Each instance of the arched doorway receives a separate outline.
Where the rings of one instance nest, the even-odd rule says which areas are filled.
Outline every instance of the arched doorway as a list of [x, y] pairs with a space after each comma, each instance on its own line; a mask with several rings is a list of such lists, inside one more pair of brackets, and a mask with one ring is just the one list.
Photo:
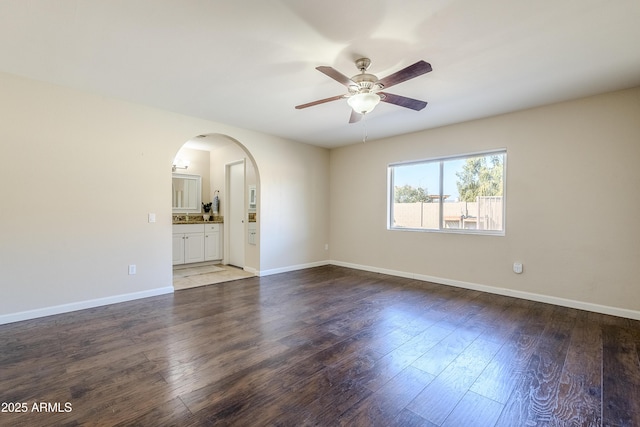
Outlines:
[[[255, 275], [259, 270], [259, 178], [258, 168], [252, 155], [240, 142], [226, 135], [212, 133], [197, 136], [185, 142], [175, 155], [173, 175], [172, 201], [176, 200], [175, 175], [199, 177], [201, 184], [200, 191], [201, 201], [199, 205], [211, 206], [209, 222], [201, 216], [205, 213], [200, 209], [196, 212], [182, 212], [187, 209], [172, 206], [173, 215], [174, 289], [181, 289], [224, 281]], [[229, 186], [228, 165], [243, 164], [242, 187]], [[232, 199], [239, 205], [242, 216], [242, 229], [231, 228], [232, 223], [229, 210]], [[239, 269], [230, 267], [230, 249], [236, 248], [236, 257], [238, 245], [242, 245], [243, 258], [240, 263], [236, 258], [234, 264], [241, 264]], [[191, 256], [191, 245], [204, 250], [196, 257]], [[184, 250], [184, 257], [174, 255]], [[205, 233], [197, 236], [188, 233]], [[185, 193], [177, 193], [183, 197]]]

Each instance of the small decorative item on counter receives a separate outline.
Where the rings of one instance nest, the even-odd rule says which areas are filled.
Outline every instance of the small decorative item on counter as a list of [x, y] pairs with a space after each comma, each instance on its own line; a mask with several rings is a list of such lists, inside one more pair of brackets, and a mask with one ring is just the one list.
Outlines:
[[213, 206], [213, 214], [218, 216], [219, 212], [220, 203], [218, 195], [219, 194], [219, 190], [216, 190], [214, 193]]
[[212, 202], [208, 202], [210, 203], [202, 203], [202, 207], [205, 213], [203, 215], [203, 220], [205, 221], [209, 221], [210, 217], [209, 211], [210, 212], [212, 206]]

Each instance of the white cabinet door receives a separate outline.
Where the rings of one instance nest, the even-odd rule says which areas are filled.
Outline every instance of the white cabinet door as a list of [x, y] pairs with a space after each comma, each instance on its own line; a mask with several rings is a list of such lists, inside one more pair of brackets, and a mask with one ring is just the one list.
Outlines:
[[173, 226], [173, 265], [194, 263], [212, 260], [218, 260], [222, 259], [222, 233], [220, 224], [182, 224]]
[[210, 231], [205, 234], [205, 260], [217, 260], [221, 259], [220, 242], [220, 231]]
[[173, 265], [184, 264], [184, 234], [173, 234], [172, 247], [173, 261]]
[[199, 262], [204, 261], [204, 233], [186, 233], [184, 241], [184, 262], [187, 263]]

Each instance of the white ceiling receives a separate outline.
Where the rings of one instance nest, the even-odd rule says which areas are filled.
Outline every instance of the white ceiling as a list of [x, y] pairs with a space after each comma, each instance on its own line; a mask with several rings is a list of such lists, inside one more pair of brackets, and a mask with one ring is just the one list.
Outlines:
[[640, 0], [334, 0], [0, 0], [0, 71], [11, 73], [258, 131], [330, 148], [361, 141], [365, 130], [362, 123], [348, 124], [350, 111], [345, 99], [297, 111], [293, 106], [346, 92], [343, 86], [313, 68], [328, 64], [349, 77], [357, 73], [353, 60], [365, 55], [373, 60], [369, 71], [381, 78], [421, 59], [431, 63], [434, 71], [393, 87], [390, 92], [430, 102], [420, 113], [382, 102], [364, 121], [369, 140], [460, 122], [584, 96], [640, 85]]

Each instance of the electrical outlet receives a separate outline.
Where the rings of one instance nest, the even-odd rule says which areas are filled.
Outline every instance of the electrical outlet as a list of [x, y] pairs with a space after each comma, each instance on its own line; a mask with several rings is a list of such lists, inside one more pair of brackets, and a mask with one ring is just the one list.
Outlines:
[[519, 274], [523, 273], [523, 264], [518, 262], [517, 262], [513, 264], [513, 269], [514, 273]]
[[128, 274], [131, 275], [135, 275], [136, 273], [136, 265], [129, 265], [128, 268]]
[[325, 244], [324, 249], [327, 250], [329, 249], [329, 245], [327, 244]]
[[154, 213], [149, 213], [148, 216], [148, 222], [151, 223], [155, 223], [156, 221], [156, 214]]

